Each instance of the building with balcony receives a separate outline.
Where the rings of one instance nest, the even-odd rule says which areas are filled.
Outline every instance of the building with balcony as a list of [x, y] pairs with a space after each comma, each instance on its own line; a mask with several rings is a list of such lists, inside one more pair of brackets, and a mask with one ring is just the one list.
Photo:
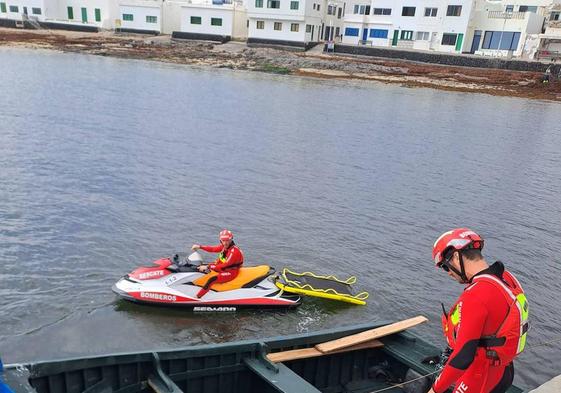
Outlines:
[[520, 57], [531, 58], [531, 51], [535, 52], [535, 46], [531, 43], [542, 31], [545, 19], [545, 11], [551, 4], [553, 0], [500, 0], [502, 1], [478, 3], [474, 10], [467, 36], [469, 47], [468, 52], [481, 55], [500, 57]]
[[534, 57], [537, 60], [561, 60], [561, 0], [551, 5], [547, 12], [544, 32], [538, 36], [539, 41], [537, 50]]
[[[340, 1], [312, 0], [248, 0], [247, 6], [248, 28], [248, 44], [282, 45], [306, 49], [318, 42], [336, 35], [341, 29], [344, 11], [344, 2]], [[329, 6], [330, 15], [326, 15]]]
[[465, 51], [465, 37], [472, 9], [473, 0], [401, 0], [397, 1], [391, 0], [357, 0], [350, 3], [345, 18], [345, 28], [343, 42], [349, 44], [381, 46], [455, 53]]

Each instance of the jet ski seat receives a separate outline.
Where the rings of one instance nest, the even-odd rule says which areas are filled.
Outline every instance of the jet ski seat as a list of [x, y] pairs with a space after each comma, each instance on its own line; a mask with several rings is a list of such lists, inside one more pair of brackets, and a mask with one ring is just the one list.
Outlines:
[[[271, 274], [271, 268], [266, 265], [258, 265], [260, 266], [248, 267], [241, 267], [238, 275], [234, 280], [224, 283], [216, 283], [212, 285], [211, 289], [219, 292], [243, 288], [253, 286], [247, 284], [252, 284], [261, 281], [269, 275]], [[211, 272], [193, 281], [193, 284], [203, 287], [210, 277], [217, 275], [219, 273]]]

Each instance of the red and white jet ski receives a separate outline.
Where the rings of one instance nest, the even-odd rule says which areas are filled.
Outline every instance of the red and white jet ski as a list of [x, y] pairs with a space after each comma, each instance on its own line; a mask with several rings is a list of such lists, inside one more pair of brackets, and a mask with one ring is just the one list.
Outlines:
[[296, 307], [302, 302], [300, 296], [281, 291], [275, 284], [274, 269], [266, 265], [247, 267], [242, 267], [237, 277], [230, 282], [212, 285], [211, 290], [200, 299], [196, 295], [207, 280], [204, 273], [198, 272], [197, 266], [202, 263], [202, 257], [196, 252], [188, 256], [184, 253], [180, 253], [168, 258], [159, 259], [150, 267], [140, 267], [126, 275], [113, 285], [112, 290], [122, 298], [134, 302], [160, 305], [179, 306], [191, 308], [195, 311], [235, 311], [239, 308], [255, 307], [276, 308]]

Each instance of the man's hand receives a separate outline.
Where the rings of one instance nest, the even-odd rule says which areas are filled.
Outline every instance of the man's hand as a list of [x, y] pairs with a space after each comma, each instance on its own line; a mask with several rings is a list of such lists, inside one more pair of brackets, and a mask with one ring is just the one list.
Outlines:
[[435, 393], [433, 389], [432, 390], [432, 386], [429, 391], [426, 393]]
[[191, 250], [196, 251], [200, 249], [200, 245], [198, 244], [194, 244], [193, 246], [192, 244]]
[[200, 272], [204, 272], [208, 271], [208, 266], [206, 265], [201, 265], [197, 267], [197, 270]]

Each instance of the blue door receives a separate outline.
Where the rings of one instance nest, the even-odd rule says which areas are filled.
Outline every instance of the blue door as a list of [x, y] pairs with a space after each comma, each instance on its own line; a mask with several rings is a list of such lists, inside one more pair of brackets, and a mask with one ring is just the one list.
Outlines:
[[479, 48], [481, 37], [482, 31], [478, 30], [477, 29], [474, 33], [474, 37], [473, 39], [471, 48], [470, 53], [475, 53]]
[[368, 30], [369, 29], [365, 28], [364, 27], [362, 37], [362, 41], [366, 41], [368, 37]]

